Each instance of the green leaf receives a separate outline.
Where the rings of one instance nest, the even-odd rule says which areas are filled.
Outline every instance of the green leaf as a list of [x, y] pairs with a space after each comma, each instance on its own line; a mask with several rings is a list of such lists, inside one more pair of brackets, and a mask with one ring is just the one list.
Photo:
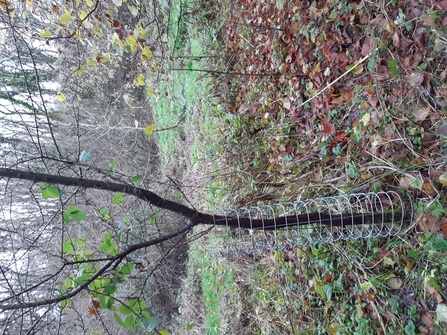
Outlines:
[[332, 296], [333, 288], [331, 284], [326, 284], [323, 286], [323, 290], [326, 296], [328, 301], [330, 301]]
[[60, 306], [62, 308], [66, 307], [70, 307], [72, 303], [71, 299], [68, 299], [61, 301]]
[[65, 223], [70, 223], [71, 220], [69, 215], [68, 214], [64, 212], [63, 214], [62, 212], [62, 219], [63, 219]]
[[135, 319], [133, 315], [128, 315], [130, 316], [127, 316], [124, 322], [124, 327], [128, 329], [133, 331], [133, 330], [135, 327]]
[[39, 35], [41, 36], [39, 37], [46, 38], [51, 37], [52, 35], [49, 29], [50, 28], [46, 28], [46, 29], [41, 31]]
[[133, 182], [135, 183], [141, 180], [142, 180], [143, 176], [140, 174], [135, 174], [137, 175], [133, 176], [132, 181]]
[[390, 59], [388, 63], [388, 67], [391, 71], [392, 74], [395, 79], [397, 79], [398, 75], [397, 65], [397, 61], [394, 59]]
[[109, 221], [111, 218], [109, 214], [108, 215], [108, 210], [105, 208], [101, 208], [100, 207], [99, 212], [102, 216], [104, 220]]
[[114, 313], [114, 317], [115, 319], [121, 327], [125, 328], [125, 324], [124, 323], [121, 319], [117, 313]]
[[166, 330], [159, 330], [158, 333], [159, 331], [159, 335], [169, 335], [169, 332]]
[[410, 183], [410, 187], [417, 189], [422, 189], [423, 183], [423, 181], [415, 178], [410, 178], [409, 185]]
[[81, 247], [85, 246], [85, 239], [82, 237], [80, 237], [77, 242], [78, 246]]
[[116, 300], [111, 297], [110, 296], [107, 302], [107, 309], [109, 309], [109, 310], [113, 308], [114, 302]]
[[153, 215], [151, 216], [150, 220], [150, 224], [154, 224], [158, 215], [161, 213], [162, 209], [158, 208], [160, 209], [157, 209]]
[[415, 330], [415, 326], [412, 320], [411, 319], [405, 327], [405, 334], [408, 335], [416, 335]]
[[145, 129], [145, 134], [147, 135], [151, 135], [153, 133], [154, 129], [154, 124], [150, 124], [152, 125], [148, 125]]
[[437, 235], [435, 238], [434, 242], [433, 240], [432, 249], [435, 250], [447, 250], [447, 242], [442, 235]]
[[82, 211], [77, 208], [77, 207], [70, 205], [67, 209], [68, 214], [72, 220], [79, 222], [80, 221], [86, 218], [86, 216], [85, 212]]
[[327, 150], [326, 146], [323, 146], [320, 151], [319, 154], [320, 156], [325, 157], [327, 154]]
[[38, 190], [38, 192], [42, 194], [42, 198], [44, 199], [53, 198], [59, 199], [62, 195], [62, 191], [56, 186], [48, 186]]
[[115, 168], [116, 160], [112, 160], [110, 163], [109, 167], [107, 171], [107, 173], [111, 173], [115, 171]]
[[107, 305], [106, 300], [104, 295], [101, 295], [99, 299], [101, 309], [106, 309], [107, 307]]
[[65, 13], [61, 15], [60, 19], [60, 23], [64, 25], [67, 25], [73, 18], [70, 14], [69, 12], [65, 12]]
[[64, 243], [62, 248], [63, 252], [69, 255], [73, 253], [74, 253], [74, 248], [73, 239], [71, 238], [66, 242]]
[[[116, 285], [110, 284], [105, 287], [103, 292], [106, 294], [112, 294], [116, 292], [117, 290], [117, 289]], [[108, 301], [108, 306], [110, 302], [111, 301]], [[112, 304], [113, 306], [113, 303]]]
[[414, 259], [418, 260], [420, 256], [420, 251], [416, 250], [408, 250], [407, 253], [408, 256]]
[[119, 206], [123, 204], [123, 193], [119, 192], [116, 192], [114, 197], [112, 201], [113, 204], [119, 205]]
[[127, 275], [131, 274], [133, 270], [134, 266], [134, 264], [130, 262], [128, 262], [121, 270], [122, 274]]
[[124, 0], [112, 0], [112, 2], [116, 5], [114, 6], [120, 7], [122, 5], [123, 1]]
[[128, 307], [124, 305], [120, 305], [119, 308], [119, 310], [122, 314], [127, 315], [131, 314], [132, 312], [132, 310]]
[[341, 148], [340, 144], [336, 144], [338, 145], [333, 148], [332, 149], [332, 153], [337, 156], [339, 156], [341, 152]]

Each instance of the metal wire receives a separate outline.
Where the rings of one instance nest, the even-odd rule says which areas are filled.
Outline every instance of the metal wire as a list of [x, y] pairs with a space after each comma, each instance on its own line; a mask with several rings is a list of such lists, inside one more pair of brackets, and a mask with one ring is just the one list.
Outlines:
[[303, 246], [314, 244], [356, 239], [394, 236], [398, 234], [404, 226], [409, 225], [413, 219], [413, 210], [411, 198], [404, 198], [395, 191], [373, 193], [361, 193], [305, 200], [278, 204], [264, 205], [223, 210], [214, 214], [214, 235], [210, 247], [214, 254], [222, 257], [255, 254], [273, 250]]

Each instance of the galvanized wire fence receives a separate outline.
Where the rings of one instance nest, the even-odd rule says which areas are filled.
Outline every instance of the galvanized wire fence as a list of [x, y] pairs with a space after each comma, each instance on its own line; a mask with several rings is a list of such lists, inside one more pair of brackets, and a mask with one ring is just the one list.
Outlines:
[[411, 199], [402, 196], [395, 191], [384, 192], [352, 194], [276, 204], [222, 210], [214, 215], [214, 241], [210, 246], [211, 250], [215, 255], [223, 257], [244, 255], [313, 244], [365, 238], [385, 237], [397, 235], [403, 227], [410, 224], [413, 218], [413, 211]]

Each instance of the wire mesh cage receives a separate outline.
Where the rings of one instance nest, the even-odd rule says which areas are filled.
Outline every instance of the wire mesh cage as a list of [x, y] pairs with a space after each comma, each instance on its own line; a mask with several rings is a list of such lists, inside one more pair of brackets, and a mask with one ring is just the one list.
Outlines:
[[412, 199], [404, 197], [393, 191], [374, 193], [361, 193], [321, 198], [277, 204], [222, 210], [214, 215], [214, 242], [210, 247], [215, 254], [224, 257], [254, 254], [269, 251], [306, 245], [364, 238], [384, 237], [397, 235], [401, 229], [412, 222], [413, 216]]

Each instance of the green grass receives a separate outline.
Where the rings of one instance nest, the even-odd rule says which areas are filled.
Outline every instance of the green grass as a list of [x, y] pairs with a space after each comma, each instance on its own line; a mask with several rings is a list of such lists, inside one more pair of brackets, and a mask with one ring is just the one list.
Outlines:
[[[207, 51], [203, 49], [202, 39], [207, 38], [196, 26], [188, 26], [187, 30], [185, 20], [180, 11], [180, 6], [188, 4], [188, 1], [175, 0], [171, 2], [170, 10], [170, 20], [168, 37], [169, 41], [169, 48], [168, 52], [172, 58], [167, 64], [163, 64], [166, 71], [167, 81], [162, 80], [157, 88], [158, 94], [152, 101], [154, 113], [155, 129], [161, 129], [174, 126], [179, 123], [179, 127], [172, 129], [155, 133], [158, 139], [159, 148], [162, 153], [163, 163], [168, 165], [168, 157], [172, 155], [183, 155], [183, 153], [178, 151], [175, 146], [174, 140], [180, 138], [181, 134], [184, 130], [182, 126], [186, 118], [191, 117], [207, 91], [206, 85], [198, 81], [199, 72], [191, 71], [170, 70], [178, 68], [206, 68], [206, 62], [200, 58], [195, 59], [191, 56], [206, 56]], [[184, 64], [179, 65], [181, 60]]]

